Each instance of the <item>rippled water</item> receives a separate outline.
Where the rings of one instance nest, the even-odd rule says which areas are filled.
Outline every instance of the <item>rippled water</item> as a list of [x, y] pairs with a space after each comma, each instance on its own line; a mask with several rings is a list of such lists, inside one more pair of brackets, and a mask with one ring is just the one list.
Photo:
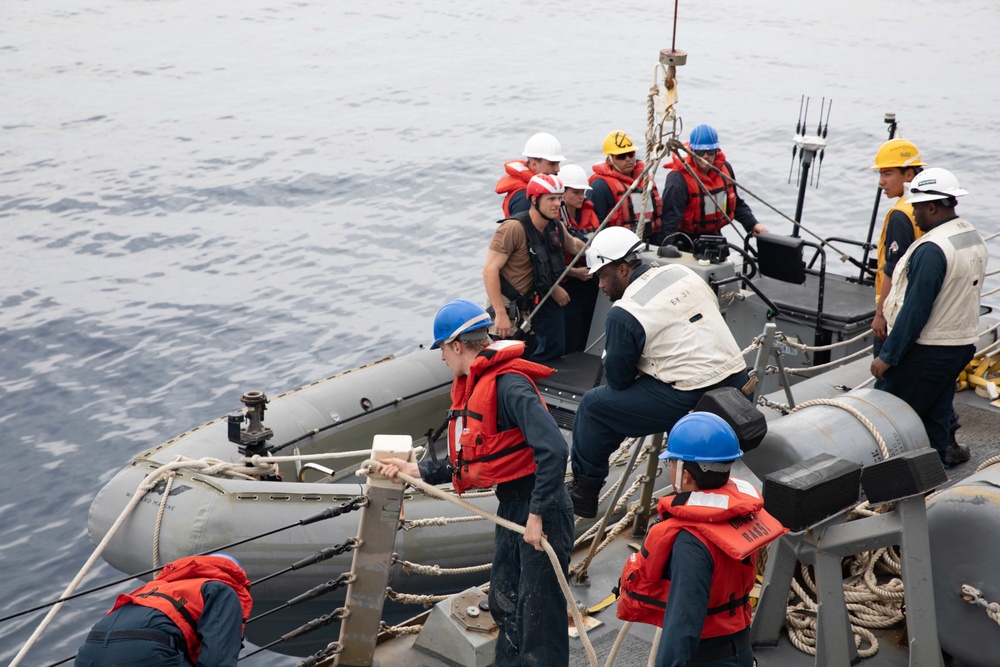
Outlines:
[[[659, 49], [669, 47], [673, 3], [487, 2], [320, 3], [252, 0], [240, 3], [102, 1], [83, 3], [9, 1], [0, 6], [0, 198], [4, 259], [0, 267], [0, 434], [8, 463], [0, 494], [0, 596], [6, 614], [57, 596], [92, 552], [85, 528], [89, 503], [102, 484], [137, 451], [239, 406], [238, 397], [247, 388], [276, 393], [368, 360], [425, 342], [436, 306], [452, 297], [482, 298], [480, 270], [501, 199], [492, 192], [503, 161], [517, 156], [527, 136], [542, 129], [558, 135], [569, 161], [587, 165], [599, 160], [602, 136], [619, 127], [641, 137], [645, 123], [645, 97]], [[676, 45], [691, 54], [679, 77], [685, 126], [714, 123], [741, 182], [788, 214], [794, 211], [795, 187], [787, 184], [793, 132], [802, 94], [812, 96], [811, 127], [821, 98], [833, 98], [829, 142], [818, 184], [806, 197], [805, 221], [823, 235], [864, 236], [875, 194], [875, 177], [867, 168], [885, 134], [882, 115], [897, 112], [903, 136], [915, 141], [932, 164], [951, 168], [970, 192], [959, 211], [987, 234], [997, 230], [1000, 131], [991, 117], [1000, 102], [995, 76], [1000, 7], [990, 0], [808, 3], [682, 2]], [[45, 664], [68, 656], [114, 595], [108, 592], [68, 604], [23, 664]], [[0, 659], [10, 660], [39, 621], [37, 614], [0, 625]], [[777, 232], [791, 229], [778, 215], [753, 202], [760, 220]], [[118, 573], [100, 564], [85, 583], [108, 581]]]

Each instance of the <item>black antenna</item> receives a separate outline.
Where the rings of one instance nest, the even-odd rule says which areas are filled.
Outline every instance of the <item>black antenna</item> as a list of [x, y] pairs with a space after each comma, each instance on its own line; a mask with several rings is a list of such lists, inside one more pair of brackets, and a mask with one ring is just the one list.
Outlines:
[[[800, 100], [800, 109], [796, 129], [796, 135], [802, 135], [802, 122], [803, 106], [805, 102], [805, 95], [803, 94]], [[792, 170], [795, 165], [797, 155], [798, 145], [796, 142], [793, 146], [793, 158], [789, 170], [788, 183], [791, 183]]]
[[[832, 109], [832, 99], [830, 103], [827, 107], [827, 111], [826, 120], [822, 127], [822, 132], [819, 136], [825, 141], [828, 134], [829, 115]], [[816, 186], [818, 189], [823, 160], [825, 155], [825, 146], [820, 150], [819, 157], [819, 163], [817, 167], [816, 178]]]

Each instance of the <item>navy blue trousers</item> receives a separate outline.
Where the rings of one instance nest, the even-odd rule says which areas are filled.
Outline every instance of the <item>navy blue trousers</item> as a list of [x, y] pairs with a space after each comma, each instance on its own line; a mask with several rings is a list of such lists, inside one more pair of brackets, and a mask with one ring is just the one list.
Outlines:
[[669, 431], [678, 420], [692, 410], [706, 391], [723, 386], [731, 386], [741, 390], [748, 380], [747, 372], [740, 371], [719, 384], [703, 389], [682, 391], [649, 376], [642, 375], [626, 389], [615, 389], [608, 386], [597, 387], [586, 392], [582, 399], [574, 421], [571, 455], [572, 469], [575, 477], [581, 477], [601, 483], [608, 477], [610, 456], [626, 437], [636, 437]]
[[957, 428], [957, 417], [952, 413], [956, 379], [963, 368], [969, 363], [975, 352], [975, 345], [951, 346], [930, 346], [914, 344], [907, 352], [899, 364], [888, 369], [883, 380], [875, 382], [874, 388], [888, 392], [902, 399], [916, 412], [923, 422], [931, 446], [937, 450], [943, 461], [951, 432]]
[[564, 308], [560, 306], [550, 297], [541, 307], [532, 320], [532, 330], [534, 334], [534, 348], [529, 359], [536, 362], [551, 361], [563, 357], [566, 352], [566, 340]]
[[[548, 556], [524, 541], [523, 536], [498, 525], [495, 531], [495, 547], [489, 596], [490, 609], [499, 629], [495, 657], [496, 667], [567, 667], [569, 663], [569, 649], [567, 604]], [[573, 505], [564, 487], [560, 487], [557, 498], [553, 499], [549, 509], [543, 516], [543, 531], [558, 557], [564, 576], [567, 572], [573, 540]], [[505, 499], [498, 487], [498, 517], [524, 526], [528, 519], [530, 490], [515, 499]]]

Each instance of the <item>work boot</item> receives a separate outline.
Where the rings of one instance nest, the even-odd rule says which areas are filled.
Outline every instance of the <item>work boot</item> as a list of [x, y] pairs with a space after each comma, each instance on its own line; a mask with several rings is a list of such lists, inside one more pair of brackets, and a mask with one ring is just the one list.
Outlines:
[[968, 446], [958, 443], [955, 437], [955, 433], [951, 432], [945, 455], [945, 465], [952, 466], [965, 462], [969, 460], [971, 455]]
[[583, 518], [591, 519], [596, 517], [599, 503], [599, 494], [603, 483], [581, 477], [576, 477], [567, 486], [574, 508], [574, 514]]

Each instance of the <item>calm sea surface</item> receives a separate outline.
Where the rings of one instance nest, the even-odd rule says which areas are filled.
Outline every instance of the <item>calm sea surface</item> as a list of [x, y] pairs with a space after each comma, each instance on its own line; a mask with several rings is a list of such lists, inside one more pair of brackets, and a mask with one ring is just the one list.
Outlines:
[[[624, 128], [640, 142], [657, 53], [671, 44], [673, 2], [342, 2], [47, 1], [7, 0], [0, 5], [0, 374], [0, 435], [6, 466], [0, 489], [0, 605], [3, 615], [58, 596], [92, 552], [86, 528], [89, 503], [102, 485], [137, 451], [238, 407], [242, 391], [256, 388], [275, 394], [388, 353], [404, 352], [427, 340], [435, 309], [451, 297], [483, 298], [480, 271], [501, 199], [492, 192], [504, 161], [518, 156], [527, 136], [543, 129], [559, 137], [569, 162], [592, 165], [607, 131]], [[819, 187], [807, 193], [804, 221], [823, 236], [864, 236], [877, 189], [869, 164], [886, 135], [883, 114], [897, 113], [902, 135], [916, 142], [928, 162], [954, 170], [968, 191], [958, 210], [986, 234], [1000, 230], [1000, 128], [997, 122], [1000, 7], [994, 0], [797, 2], [681, 1], [677, 46], [691, 54], [680, 74], [681, 114], [687, 128], [706, 121], [716, 126], [741, 183], [787, 214], [794, 212], [795, 187], [787, 183], [801, 95], [811, 96], [809, 131], [814, 131], [821, 99], [834, 100]], [[108, 591], [67, 605], [23, 664], [42, 665], [69, 656], [114, 596]], [[41, 620], [41, 613], [0, 624], [0, 660], [9, 661]], [[790, 232], [790, 224], [751, 199], [760, 220], [774, 231]], [[108, 581], [119, 574], [101, 563], [84, 585]], [[295, 664], [288, 658], [267, 658], [245, 664]]]

